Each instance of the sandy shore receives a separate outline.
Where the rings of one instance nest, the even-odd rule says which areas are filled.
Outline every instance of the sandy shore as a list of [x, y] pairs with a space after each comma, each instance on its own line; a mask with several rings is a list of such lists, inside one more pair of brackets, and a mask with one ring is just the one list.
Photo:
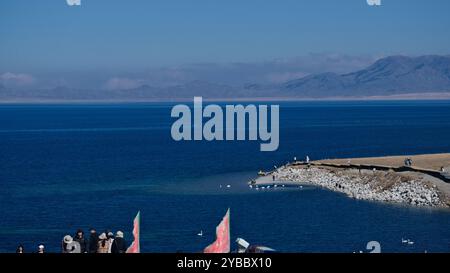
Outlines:
[[[286, 185], [310, 185], [323, 187], [334, 191], [341, 192], [352, 198], [388, 202], [405, 203], [417, 206], [450, 207], [450, 183], [428, 174], [414, 170], [397, 171], [397, 169], [383, 170], [358, 168], [358, 165], [374, 165], [396, 167], [402, 167], [407, 157], [412, 159], [413, 167], [419, 170], [432, 170], [440, 172], [443, 166], [446, 172], [450, 170], [450, 154], [429, 154], [427, 155], [375, 157], [371, 158], [331, 159], [326, 160], [312, 161], [309, 165], [300, 163], [281, 167], [269, 175], [261, 176], [252, 183], [253, 187], [270, 187]], [[329, 163], [339, 165], [339, 167], [324, 165]]]

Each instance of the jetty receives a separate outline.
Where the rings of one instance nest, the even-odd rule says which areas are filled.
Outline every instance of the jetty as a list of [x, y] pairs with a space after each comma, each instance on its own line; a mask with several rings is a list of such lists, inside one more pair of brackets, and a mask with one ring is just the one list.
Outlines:
[[288, 185], [292, 187], [304, 185], [310, 185], [319, 186], [346, 194], [352, 198], [405, 203], [421, 206], [431, 206], [450, 207], [450, 154], [428, 154], [426, 155], [415, 155], [362, 158], [328, 159], [313, 161], [294, 161], [278, 168], [271, 172], [260, 172], [259, 177], [249, 183], [251, 187], [258, 188], [263, 187], [267, 188]]
[[[402, 156], [397, 156], [375, 157], [361, 158], [339, 159], [332, 159], [320, 160], [309, 163], [315, 166], [324, 166], [347, 169], [350, 168], [357, 169], [374, 170], [372, 169], [399, 172], [415, 172], [429, 175], [438, 178], [445, 182], [450, 183], [450, 153], [445, 153], [441, 154], [410, 155]], [[413, 163], [410, 165], [405, 165], [405, 159], [410, 159]], [[294, 162], [293, 165], [306, 164], [303, 162]]]

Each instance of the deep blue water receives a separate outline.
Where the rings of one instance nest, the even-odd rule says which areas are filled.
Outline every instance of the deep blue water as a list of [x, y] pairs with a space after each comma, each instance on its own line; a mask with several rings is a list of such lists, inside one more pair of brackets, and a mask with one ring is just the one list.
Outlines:
[[[296, 156], [301, 158], [308, 154], [311, 159], [450, 152], [450, 101], [397, 102], [304, 102], [280, 103], [280, 146], [277, 152], [259, 152], [259, 142], [174, 142], [170, 135], [170, 127], [173, 121], [170, 117], [171, 104], [50, 105], [0, 105], [0, 252], [12, 252], [20, 242], [32, 252], [39, 243], [44, 243], [50, 251], [59, 251], [59, 243], [63, 236], [80, 228], [123, 230], [129, 242], [132, 221], [137, 211], [141, 210], [141, 249], [147, 252], [200, 251], [214, 239], [215, 227], [229, 206], [231, 210], [231, 238], [242, 237], [251, 242], [267, 245], [284, 252], [350, 252], [364, 249], [367, 241], [378, 240], [385, 252], [450, 252], [450, 211], [418, 208], [353, 200], [339, 194], [315, 188], [255, 192], [247, 188], [246, 183], [259, 170], [282, 164]], [[400, 244], [402, 236], [416, 241], [412, 247]], [[195, 235], [201, 230], [205, 233], [202, 238]], [[230, 190], [219, 185], [232, 184]]]

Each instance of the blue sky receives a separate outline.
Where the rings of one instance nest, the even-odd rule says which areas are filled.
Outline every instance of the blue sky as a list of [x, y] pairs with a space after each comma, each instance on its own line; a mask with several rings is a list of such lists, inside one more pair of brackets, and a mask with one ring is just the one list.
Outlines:
[[209, 63], [251, 63], [293, 58], [318, 54], [330, 54], [365, 58], [370, 61], [371, 57], [395, 54], [417, 55], [426, 54], [450, 54], [450, 0], [382, 0], [382, 7], [367, 6], [366, 0], [316, 0], [312, 1], [290, 0], [145, 0], [82, 0], [82, 6], [68, 6], [65, 0], [1, 0], [0, 5], [0, 73], [21, 74], [35, 77], [60, 78], [62, 83], [73, 75], [83, 78], [86, 83], [104, 81], [111, 77], [136, 77], [160, 67], [167, 69], [188, 64]]

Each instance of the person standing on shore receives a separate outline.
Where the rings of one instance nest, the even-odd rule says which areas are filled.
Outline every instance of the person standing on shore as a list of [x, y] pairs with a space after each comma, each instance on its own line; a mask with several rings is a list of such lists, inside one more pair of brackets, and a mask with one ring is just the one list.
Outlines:
[[106, 233], [102, 233], [99, 237], [98, 245], [97, 249], [97, 253], [108, 253], [109, 247], [109, 242]]
[[117, 231], [116, 236], [112, 244], [111, 251], [111, 253], [126, 253], [127, 247], [126, 241], [124, 239], [124, 235], [122, 231]]
[[74, 241], [78, 242], [80, 246], [80, 253], [87, 253], [89, 245], [88, 246], [88, 242], [84, 236], [84, 232], [80, 229], [79, 229], [76, 234], [74, 238]]
[[37, 253], [40, 254], [44, 254], [45, 253], [45, 249], [44, 244], [43, 246], [42, 244], [38, 246], [38, 249]]
[[66, 235], [63, 239], [62, 246], [62, 253], [81, 253], [80, 248], [80, 244], [76, 241], [74, 241], [72, 237], [70, 235]]
[[23, 245], [21, 244], [20, 243], [16, 250], [16, 253], [21, 254], [25, 252], [24, 249]]
[[97, 253], [98, 243], [98, 237], [97, 233], [95, 229], [91, 229], [90, 231], [89, 246], [88, 252], [91, 253]]
[[115, 240], [113, 232], [109, 231], [107, 234], [109, 249], [108, 247], [108, 253], [111, 253], [111, 249], [112, 245]]

